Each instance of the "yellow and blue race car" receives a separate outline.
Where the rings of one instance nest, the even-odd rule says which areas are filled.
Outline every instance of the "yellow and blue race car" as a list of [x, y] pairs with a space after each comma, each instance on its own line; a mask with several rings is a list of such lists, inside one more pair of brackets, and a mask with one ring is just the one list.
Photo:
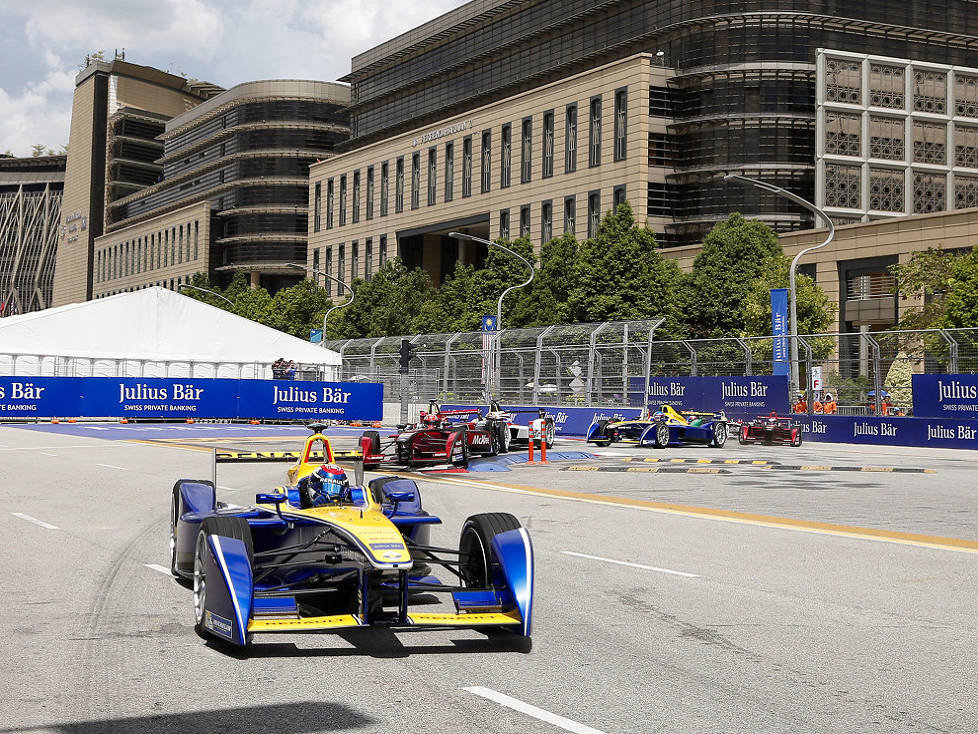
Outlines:
[[[199, 636], [245, 647], [256, 633], [324, 631], [358, 627], [478, 627], [490, 630], [507, 630], [528, 638], [531, 632], [533, 581], [533, 550], [529, 535], [514, 516], [503, 512], [471, 515], [462, 526], [457, 550], [433, 546], [429, 539], [430, 527], [442, 521], [423, 510], [420, 491], [413, 480], [394, 476], [377, 477], [364, 486], [361, 463], [354, 483], [345, 484], [345, 473], [330, 463], [334, 455], [328, 439], [318, 426], [289, 473], [290, 485], [257, 494], [253, 507], [234, 507], [217, 502], [214, 481], [181, 479], [173, 486], [171, 517], [171, 570], [176, 577], [192, 582], [195, 628]], [[454, 611], [420, 611], [414, 601], [421, 594], [444, 593], [452, 599]], [[314, 495], [312, 480], [324, 470], [344, 475], [336, 493]], [[430, 572], [437, 565], [456, 578], [445, 584]]]
[[630, 443], [645, 447], [661, 448], [691, 444], [707, 445], [713, 447], [723, 447], [728, 437], [727, 418], [723, 412], [677, 411], [669, 405], [661, 405], [659, 410], [649, 416], [647, 412], [635, 419], [614, 421], [604, 416], [596, 416], [586, 432], [586, 441], [602, 447], [615, 443]]

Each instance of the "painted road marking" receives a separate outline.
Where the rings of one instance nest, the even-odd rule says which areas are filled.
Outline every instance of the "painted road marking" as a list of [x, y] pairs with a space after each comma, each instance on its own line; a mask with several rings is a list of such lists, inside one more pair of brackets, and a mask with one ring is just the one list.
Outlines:
[[641, 457], [632, 456], [621, 458], [621, 461], [626, 462], [663, 463], [684, 463], [707, 464], [740, 465], [744, 464], [749, 465], [759, 465], [778, 464], [779, 462], [763, 460], [735, 459], [688, 458]]
[[48, 523], [23, 513], [16, 513], [15, 511], [12, 515], [46, 529], [53, 530], [61, 529], [59, 527]]
[[57, 454], [45, 451], [41, 451], [39, 452], [45, 455], [52, 457], [57, 457]]
[[[934, 469], [904, 467], [871, 467], [849, 466], [811, 465], [785, 465], [762, 462], [753, 468], [776, 471], [813, 471], [836, 472], [918, 473], [937, 473]], [[701, 467], [647, 466], [569, 466], [560, 468], [560, 471], [578, 471], [667, 473], [730, 474], [730, 469], [716, 469]], [[686, 463], [687, 460], [670, 459], [668, 464]], [[700, 464], [722, 462], [705, 460], [696, 462]]]
[[560, 551], [563, 554], [588, 559], [609, 563], [675, 575], [692, 578], [698, 578], [700, 575], [658, 567], [640, 564], [632, 562], [618, 560], [575, 552], [569, 551]]
[[660, 513], [715, 520], [803, 532], [961, 552], [978, 553], [978, 541], [946, 537], [820, 522], [734, 511], [714, 508], [659, 502], [644, 499], [595, 494], [557, 489], [551, 489], [482, 480], [476, 481], [453, 477], [424, 475], [417, 474], [426, 481], [435, 482], [499, 491], [553, 498], [616, 507], [625, 507]]
[[150, 569], [166, 575], [170, 576], [172, 575], [170, 570], [160, 565], [156, 564], [142, 564], [146, 567]]
[[629, 473], [666, 473], [699, 474], [731, 474], [732, 472], [728, 469], [687, 466], [608, 466], [604, 467], [572, 465], [567, 467], [561, 467], [559, 471], [578, 472], [606, 472]]
[[120, 470], [126, 471], [128, 470], [127, 468], [114, 465], [98, 463], [97, 466], [98, 466]]
[[466, 691], [555, 726], [561, 729], [578, 734], [604, 734], [604, 732], [529, 704], [491, 689], [480, 686], [463, 687]]

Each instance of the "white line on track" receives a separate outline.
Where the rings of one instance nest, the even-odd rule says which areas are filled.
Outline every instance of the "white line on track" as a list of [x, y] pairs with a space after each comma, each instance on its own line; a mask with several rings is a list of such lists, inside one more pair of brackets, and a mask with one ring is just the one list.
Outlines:
[[114, 465], [100, 463], [96, 465], [98, 466], [120, 470], [126, 471], [128, 470], [127, 468]]
[[624, 561], [569, 551], [560, 551], [563, 554], [588, 559], [620, 565], [648, 570], [686, 577], [698, 579], [699, 575], [685, 572]]
[[463, 690], [495, 702], [499, 704], [553, 725], [564, 730], [578, 734], [604, 734], [604, 732], [531, 705], [491, 689], [480, 686], [464, 687]]
[[91, 449], [93, 444], [84, 444], [82, 445], [66, 445], [44, 446], [26, 446], [18, 447], [0, 448], [0, 451], [20, 452], [21, 451], [32, 451], [44, 449], [67, 449], [82, 448]]
[[41, 451], [39, 452], [45, 455], [52, 457], [57, 457], [57, 454], [45, 451]]
[[142, 564], [146, 567], [150, 569], [169, 576], [171, 575], [171, 571], [163, 566], [156, 564]]
[[23, 513], [11, 513], [12, 515], [21, 519], [32, 523], [46, 529], [53, 530], [61, 529], [59, 527], [48, 523]]

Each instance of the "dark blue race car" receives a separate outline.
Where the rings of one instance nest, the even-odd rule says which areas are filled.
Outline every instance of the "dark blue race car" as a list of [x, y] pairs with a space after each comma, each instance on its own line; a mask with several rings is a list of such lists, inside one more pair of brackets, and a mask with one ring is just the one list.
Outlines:
[[598, 415], [589, 427], [586, 436], [586, 441], [602, 447], [617, 443], [634, 444], [645, 447], [661, 448], [694, 444], [723, 448], [728, 436], [727, 419], [723, 412], [677, 411], [668, 405], [663, 405], [651, 416], [645, 415], [635, 419], [615, 421]]

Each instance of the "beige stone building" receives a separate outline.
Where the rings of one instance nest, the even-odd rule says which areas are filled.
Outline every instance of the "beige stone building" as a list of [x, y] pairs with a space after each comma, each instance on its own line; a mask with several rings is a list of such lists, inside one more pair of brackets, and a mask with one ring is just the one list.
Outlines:
[[648, 215], [649, 224], [660, 233], [670, 213], [664, 205], [659, 216], [655, 196], [668, 173], [653, 142], [664, 137], [666, 119], [650, 115], [650, 88], [664, 88], [671, 71], [656, 64], [654, 55], [638, 54], [343, 153], [310, 167], [310, 227], [307, 265], [348, 282], [357, 277], [368, 278], [388, 259], [398, 256], [410, 267], [422, 266], [437, 283], [453, 271], [456, 261], [477, 262], [482, 255], [478, 246], [451, 238], [449, 232], [457, 230], [488, 239], [528, 236], [536, 246], [565, 231], [583, 238], [595, 232], [601, 216], [625, 199], [631, 201], [641, 222]]

